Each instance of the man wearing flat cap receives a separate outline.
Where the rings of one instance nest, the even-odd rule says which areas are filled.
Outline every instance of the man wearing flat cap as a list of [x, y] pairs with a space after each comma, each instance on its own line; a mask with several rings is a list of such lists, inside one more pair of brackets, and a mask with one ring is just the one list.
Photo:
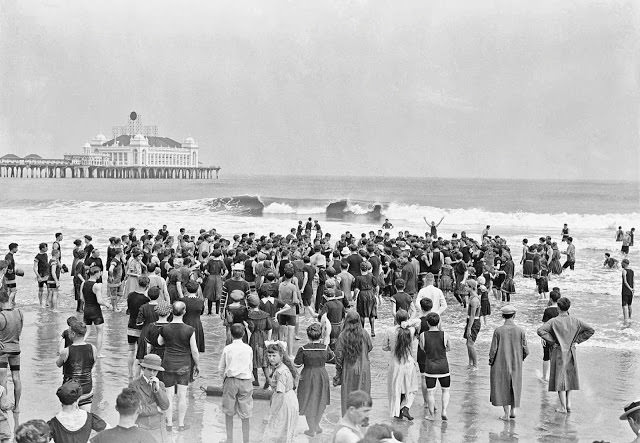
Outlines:
[[141, 397], [140, 410], [136, 423], [140, 428], [150, 431], [159, 442], [164, 442], [168, 441], [164, 421], [164, 411], [168, 410], [170, 405], [169, 399], [165, 389], [164, 383], [157, 378], [158, 372], [164, 371], [161, 358], [155, 354], [146, 354], [139, 364], [141, 368], [141, 375], [132, 382], [129, 387], [135, 389]]
[[521, 328], [516, 326], [513, 319], [517, 310], [511, 305], [506, 305], [501, 308], [504, 324], [495, 329], [489, 353], [490, 375], [490, 400], [493, 406], [503, 406], [504, 413], [499, 419], [506, 421], [516, 419], [516, 410], [520, 405], [520, 400], [522, 389], [522, 370], [523, 362], [529, 353], [527, 343], [525, 331]]
[[636, 401], [629, 404], [624, 407], [624, 413], [620, 416], [620, 420], [627, 420], [630, 426], [636, 437], [633, 441], [635, 443], [640, 443], [640, 401]]

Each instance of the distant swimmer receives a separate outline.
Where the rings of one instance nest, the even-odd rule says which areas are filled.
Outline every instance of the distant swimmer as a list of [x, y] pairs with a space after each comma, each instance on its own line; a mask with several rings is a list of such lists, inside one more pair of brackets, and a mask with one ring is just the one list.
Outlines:
[[631, 231], [627, 231], [623, 236], [621, 250], [622, 254], [626, 256], [629, 252], [629, 248], [631, 244]]
[[387, 218], [385, 218], [385, 222], [382, 224], [382, 228], [385, 229], [391, 229], [393, 228], [393, 224], [389, 222], [389, 219]]
[[622, 299], [623, 321], [624, 325], [628, 325], [631, 319], [632, 311], [632, 306], [631, 308], [634, 292], [634, 271], [629, 266], [629, 260], [625, 258], [621, 261], [622, 267]]
[[430, 223], [427, 222], [426, 217], [423, 217], [424, 220], [430, 228], [431, 237], [435, 239], [437, 238], [437, 228], [442, 222], [444, 218], [444, 215], [437, 224], [433, 221]]
[[565, 223], [563, 226], [562, 233], [561, 231], [562, 237], [562, 242], [566, 242], [566, 241], [569, 237], [569, 229], [567, 224]]
[[618, 260], [612, 257], [611, 257], [610, 253], [605, 253], [605, 259], [603, 265], [603, 267], [611, 269], [617, 268], [618, 266]]
[[564, 254], [568, 257], [562, 267], [564, 269], [569, 268], [574, 271], [575, 261], [575, 247], [573, 244], [573, 238], [569, 236], [563, 241], [567, 241], [567, 250], [561, 254]]
[[616, 233], [615, 241], [617, 242], [621, 242], [624, 236], [624, 233], [622, 229], [622, 226], [620, 226], [619, 225], [618, 230]]

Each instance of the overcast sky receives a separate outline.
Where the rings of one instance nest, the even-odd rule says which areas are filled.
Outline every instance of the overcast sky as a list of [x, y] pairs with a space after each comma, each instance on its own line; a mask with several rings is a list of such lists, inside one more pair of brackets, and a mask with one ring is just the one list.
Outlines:
[[80, 152], [82, 145], [100, 131], [110, 138], [112, 125], [125, 125], [130, 111], [137, 110], [147, 124], [159, 125], [159, 134], [181, 141], [192, 135], [200, 144], [202, 162], [223, 166], [223, 173], [326, 174], [493, 177], [497, 178], [638, 179], [640, 106], [640, 2], [633, 0], [481, 0], [449, 0], [361, 1], [333, 0], [168, 2], [140, 1], [0, 0], [0, 155], [8, 152], [58, 157], [67, 152]]

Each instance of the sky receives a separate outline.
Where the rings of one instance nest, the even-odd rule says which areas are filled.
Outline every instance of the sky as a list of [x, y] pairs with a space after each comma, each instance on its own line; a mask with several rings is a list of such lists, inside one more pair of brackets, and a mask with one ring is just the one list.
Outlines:
[[125, 125], [130, 111], [137, 111], [146, 125], [158, 125], [160, 134], [181, 141], [191, 135], [199, 144], [202, 163], [222, 166], [222, 174], [269, 174], [461, 177], [589, 180], [593, 179], [638, 180], [640, 165], [640, 2], [633, 0], [468, 0], [405, 0], [401, 1], [335, 0], [154, 1], [0, 0], [0, 153], [33, 154], [59, 158], [63, 153], [80, 152], [84, 143], [100, 132], [110, 138], [113, 125]]

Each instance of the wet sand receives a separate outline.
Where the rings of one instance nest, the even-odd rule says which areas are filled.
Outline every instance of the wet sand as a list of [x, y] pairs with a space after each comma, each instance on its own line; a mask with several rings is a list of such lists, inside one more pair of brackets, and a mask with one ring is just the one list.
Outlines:
[[[530, 339], [530, 355], [525, 362], [522, 402], [519, 417], [513, 422], [498, 421], [503, 409], [491, 406], [489, 399], [489, 379], [488, 350], [493, 328], [501, 323], [495, 312], [487, 327], [483, 326], [477, 346], [480, 363], [478, 372], [468, 372], [466, 349], [461, 337], [460, 315], [458, 306], [451, 305], [445, 316], [445, 328], [452, 333], [452, 350], [449, 355], [452, 377], [451, 397], [448, 422], [423, 420], [423, 400], [420, 392], [410, 412], [416, 419], [412, 422], [394, 420], [387, 415], [386, 375], [389, 353], [381, 350], [384, 328], [391, 325], [390, 304], [386, 299], [381, 310], [373, 350], [370, 355], [372, 366], [372, 395], [374, 402], [371, 423], [384, 422], [391, 423], [403, 432], [407, 442], [429, 441], [448, 442], [474, 441], [483, 442], [571, 441], [576, 442], [599, 440], [615, 442], [631, 440], [632, 434], [626, 423], [618, 420], [623, 405], [640, 397], [640, 361], [635, 352], [619, 349], [579, 346], [578, 353], [582, 389], [572, 396], [573, 410], [569, 415], [556, 414], [557, 398], [539, 379], [542, 349], [538, 340]], [[19, 280], [18, 302], [25, 315], [25, 324], [21, 340], [22, 352], [21, 370], [23, 385], [21, 421], [37, 418], [49, 419], [60, 409], [55, 393], [62, 379], [61, 370], [55, 366], [57, 343], [67, 317], [74, 314], [70, 279], [66, 275], [62, 281], [61, 300], [59, 312], [39, 308], [36, 304], [37, 294], [33, 278], [26, 277]], [[217, 364], [224, 341], [224, 329], [218, 316], [206, 316], [202, 317], [206, 337], [206, 351], [201, 358], [201, 375], [189, 389], [189, 408], [186, 422], [192, 426], [187, 432], [171, 434], [174, 442], [217, 442], [225, 439], [224, 422], [219, 397], [208, 397], [200, 390], [200, 386], [222, 384], [217, 372]], [[118, 423], [114, 407], [116, 396], [127, 383], [126, 315], [120, 313], [105, 312], [106, 325], [103, 358], [95, 366], [93, 411], [112, 424]], [[325, 433], [311, 440], [302, 433], [307, 427], [303, 416], [299, 417], [296, 441], [329, 442], [332, 430], [340, 415], [340, 387], [331, 390], [331, 402], [321, 423]], [[262, 441], [263, 420], [269, 408], [268, 401], [255, 401], [250, 441]], [[240, 422], [236, 419], [236, 439], [240, 438]], [[87, 341], [95, 343], [95, 336], [91, 328]], [[334, 376], [334, 366], [327, 365], [330, 377]], [[308, 321], [300, 328], [302, 337]], [[522, 322], [530, 321], [523, 316]]]

